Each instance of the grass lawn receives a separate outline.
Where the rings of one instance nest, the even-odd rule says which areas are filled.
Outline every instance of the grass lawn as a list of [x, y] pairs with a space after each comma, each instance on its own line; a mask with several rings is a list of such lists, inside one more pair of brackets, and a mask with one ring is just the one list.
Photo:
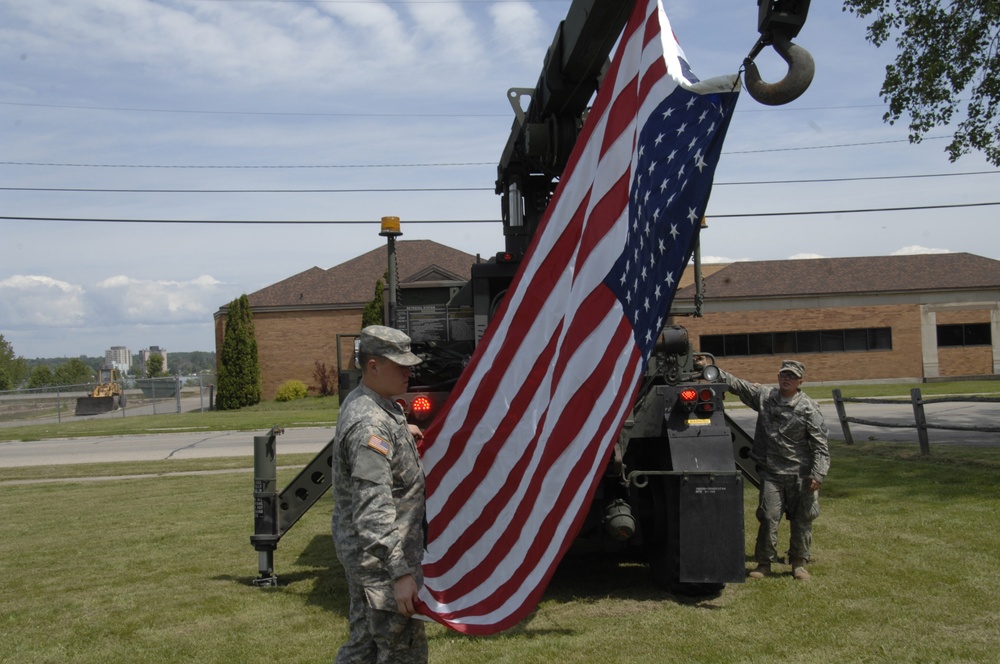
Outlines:
[[[0, 441], [31, 441], [54, 438], [91, 437], [184, 431], [265, 430], [276, 424], [286, 427], [305, 426], [329, 426], [335, 424], [340, 404], [336, 397], [309, 397], [289, 402], [266, 402], [236, 411], [214, 411], [158, 414], [141, 416], [81, 419], [66, 417], [62, 423], [30, 424], [0, 427]], [[919, 387], [924, 396], [981, 394], [994, 395], [1000, 394], [1000, 381], [956, 381], [950, 382], [920, 384], [912, 383], [889, 384], [813, 385], [806, 383], [803, 388], [814, 399], [831, 400], [833, 389], [839, 387], [844, 397], [896, 397], [909, 401], [911, 388]], [[738, 406], [738, 400], [730, 399], [729, 406]]]
[[[891, 445], [833, 443], [833, 469], [823, 490], [823, 514], [815, 524], [813, 582], [798, 583], [789, 574], [727, 587], [719, 597], [697, 601], [677, 599], [652, 587], [644, 565], [593, 556], [569, 556], [561, 565], [536, 612], [519, 626], [494, 637], [464, 637], [435, 624], [429, 627], [431, 662], [771, 662], [778, 661], [995, 662], [1000, 645], [1000, 529], [996, 528], [1000, 504], [1000, 455], [994, 449], [941, 447], [929, 459]], [[0, 662], [329, 662], [346, 636], [346, 587], [329, 538], [330, 496], [304, 516], [280, 543], [274, 559], [281, 586], [272, 590], [252, 587], [258, 560], [248, 540], [252, 530], [252, 471], [228, 460], [139, 463], [18, 469], [18, 479], [115, 475], [218, 469], [232, 472], [94, 481], [71, 480], [26, 484], [0, 483], [4, 531], [0, 546], [4, 572], [0, 586]], [[753, 488], [745, 495], [748, 540], [756, 528]], [[289, 482], [298, 468], [279, 470], [279, 485]], [[279, 457], [280, 465], [305, 461]]]
[[138, 416], [79, 419], [68, 417], [62, 422], [0, 427], [0, 441], [31, 441], [55, 438], [112, 436], [187, 431], [267, 430], [276, 424], [287, 428], [298, 426], [329, 426], [335, 424], [339, 410], [339, 400], [335, 397], [308, 397], [288, 402], [267, 401], [254, 406], [232, 411], [214, 411], [158, 414]]

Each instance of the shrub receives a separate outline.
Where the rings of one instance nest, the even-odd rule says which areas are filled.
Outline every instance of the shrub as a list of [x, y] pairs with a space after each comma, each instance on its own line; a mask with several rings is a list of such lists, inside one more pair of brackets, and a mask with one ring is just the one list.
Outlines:
[[313, 376], [319, 384], [318, 391], [320, 396], [331, 396], [336, 393], [336, 377], [333, 371], [328, 368], [325, 364], [317, 360], [315, 363], [315, 368]]
[[299, 380], [293, 379], [285, 382], [278, 388], [275, 400], [281, 402], [285, 402], [305, 398], [307, 395], [308, 389], [305, 383]]

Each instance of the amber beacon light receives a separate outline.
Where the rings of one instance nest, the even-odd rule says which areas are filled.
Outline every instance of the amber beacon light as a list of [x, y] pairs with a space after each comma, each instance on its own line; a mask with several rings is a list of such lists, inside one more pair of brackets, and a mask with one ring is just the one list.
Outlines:
[[381, 219], [381, 227], [380, 236], [387, 237], [396, 237], [402, 235], [400, 224], [400, 218], [395, 216], [383, 216]]

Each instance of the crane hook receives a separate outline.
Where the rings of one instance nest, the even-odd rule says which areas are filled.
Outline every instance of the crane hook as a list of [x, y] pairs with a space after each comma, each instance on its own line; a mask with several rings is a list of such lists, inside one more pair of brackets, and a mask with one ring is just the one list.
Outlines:
[[[769, 34], [770, 40], [762, 36], [744, 62], [745, 71], [744, 76], [746, 89], [753, 98], [763, 104], [773, 106], [787, 104], [802, 95], [812, 82], [815, 70], [814, 60], [807, 50], [791, 42], [790, 38], [783, 30], [775, 29]], [[788, 65], [788, 71], [783, 79], [775, 83], [764, 82], [754, 61], [755, 56], [769, 43]]]

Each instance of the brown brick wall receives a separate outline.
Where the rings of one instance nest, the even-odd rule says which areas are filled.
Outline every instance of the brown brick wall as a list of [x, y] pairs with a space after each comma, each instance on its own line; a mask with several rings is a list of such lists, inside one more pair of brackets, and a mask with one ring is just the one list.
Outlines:
[[[337, 365], [336, 335], [359, 331], [361, 327], [361, 310], [343, 310], [339, 311], [312, 311], [288, 313], [262, 313], [253, 315], [263, 382], [262, 398], [268, 400], [273, 399], [279, 386], [289, 379], [299, 379], [311, 387], [317, 386], [313, 376], [316, 361], [323, 363], [336, 375]], [[346, 362], [350, 362], [354, 348], [344, 339], [340, 357]]]
[[[892, 351], [821, 353], [803, 353], [794, 357], [806, 365], [806, 380], [816, 382], [922, 377], [922, 359], [919, 305], [891, 305], [847, 308], [820, 308], [739, 312], [710, 313], [701, 318], [678, 318], [674, 322], [687, 328], [693, 348], [697, 349], [700, 335], [888, 327], [892, 329]], [[774, 383], [783, 356], [720, 357], [719, 365], [733, 374], [754, 382]]]
[[939, 371], [942, 376], [965, 376], [988, 375], [993, 374], [993, 363], [992, 348], [987, 346], [973, 346], [971, 347], [953, 347], [939, 348]]
[[991, 323], [991, 317], [989, 309], [975, 309], [973, 310], [948, 310], [936, 312], [936, 321], [938, 325], [948, 325], [972, 323]]
[[[295, 379], [300, 380], [312, 388], [318, 387], [314, 375], [316, 361], [323, 362], [336, 380], [337, 368], [336, 334], [353, 334], [361, 329], [361, 309], [353, 310], [281, 312], [253, 313], [253, 320], [258, 346], [258, 354], [262, 376], [262, 400], [273, 400], [279, 386], [288, 380]], [[224, 316], [216, 320], [216, 345], [217, 359], [220, 355], [224, 334]], [[342, 339], [341, 359], [346, 363], [352, 362], [353, 346], [350, 339]]]
[[[992, 348], [985, 346], [974, 346], [972, 347], [946, 347], [938, 349], [939, 371], [942, 376], [955, 376], [988, 375], [993, 373], [993, 363]], [[936, 316], [937, 325], [948, 325], [968, 323], [990, 323], [990, 311], [986, 309], [970, 310], [937, 311]]]

